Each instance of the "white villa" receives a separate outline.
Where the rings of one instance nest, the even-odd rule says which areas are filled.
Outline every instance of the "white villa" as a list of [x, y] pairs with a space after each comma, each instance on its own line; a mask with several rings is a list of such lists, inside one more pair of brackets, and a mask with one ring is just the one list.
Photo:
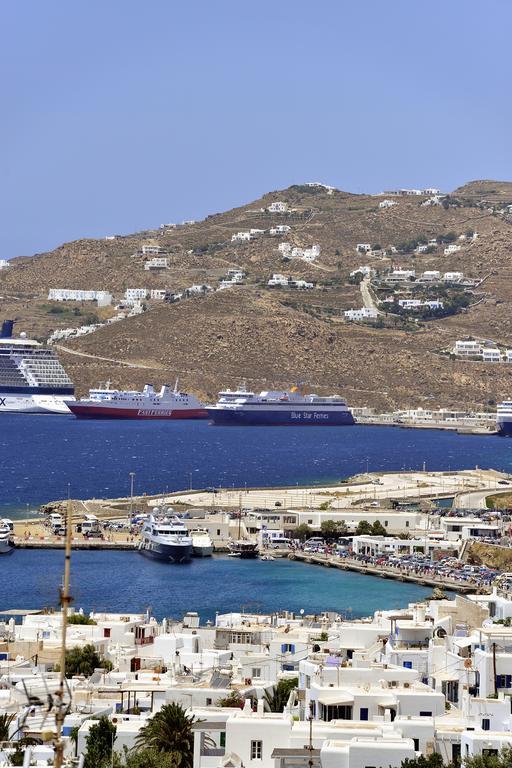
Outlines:
[[168, 258], [164, 257], [155, 257], [145, 262], [144, 269], [148, 271], [152, 270], [169, 269], [169, 262]]
[[50, 289], [48, 295], [48, 300], [53, 301], [73, 301], [77, 302], [90, 301], [96, 301], [100, 307], [110, 305], [112, 302], [112, 295], [106, 291], [63, 289]]
[[345, 318], [350, 321], [356, 321], [373, 320], [378, 317], [378, 312], [375, 308], [371, 307], [363, 307], [359, 309], [353, 309], [347, 310], [343, 312]]

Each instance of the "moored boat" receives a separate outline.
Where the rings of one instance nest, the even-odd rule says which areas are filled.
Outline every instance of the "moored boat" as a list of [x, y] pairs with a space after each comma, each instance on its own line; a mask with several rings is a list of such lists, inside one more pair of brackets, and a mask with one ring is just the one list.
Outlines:
[[0, 333], [0, 412], [35, 414], [69, 414], [68, 403], [74, 401], [74, 386], [53, 350], [28, 337], [23, 332], [17, 337], [13, 337], [14, 320], [3, 321]]
[[0, 555], [4, 554], [8, 554], [12, 552], [13, 548], [11, 545], [11, 528], [7, 520], [0, 520]]
[[497, 404], [497, 426], [499, 434], [506, 436], [512, 436], [512, 400], [507, 400]]
[[214, 425], [266, 426], [342, 426], [354, 424], [354, 419], [346, 401], [336, 395], [324, 397], [313, 394], [302, 394], [297, 387], [282, 391], [263, 391], [258, 395], [241, 387], [235, 391], [226, 390], [220, 393], [216, 405], [207, 407], [208, 416]]
[[193, 555], [197, 557], [208, 557], [213, 555], [213, 543], [207, 530], [203, 529], [195, 529], [190, 531], [190, 535], [192, 539]]
[[138, 551], [143, 555], [173, 563], [188, 563], [192, 556], [192, 539], [185, 525], [175, 516], [169, 516], [164, 512], [157, 511], [150, 515], [143, 524]]
[[256, 558], [258, 555], [258, 544], [256, 541], [248, 540], [238, 540], [229, 542], [228, 547], [231, 556], [238, 557], [245, 559]]
[[89, 391], [89, 397], [70, 403], [69, 408], [76, 417], [94, 419], [196, 419], [207, 418], [207, 412], [202, 403], [193, 395], [178, 390], [178, 381], [173, 389], [168, 385], [163, 385], [158, 393], [151, 384], [145, 385], [142, 391], [125, 391], [107, 388], [103, 389], [93, 389]]

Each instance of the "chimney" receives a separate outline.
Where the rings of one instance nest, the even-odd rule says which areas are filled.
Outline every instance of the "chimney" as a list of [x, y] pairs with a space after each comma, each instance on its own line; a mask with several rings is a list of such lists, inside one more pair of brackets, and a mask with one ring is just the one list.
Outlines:
[[247, 714], [252, 712], [251, 699], [246, 697], [243, 709], [243, 711], [246, 715]]

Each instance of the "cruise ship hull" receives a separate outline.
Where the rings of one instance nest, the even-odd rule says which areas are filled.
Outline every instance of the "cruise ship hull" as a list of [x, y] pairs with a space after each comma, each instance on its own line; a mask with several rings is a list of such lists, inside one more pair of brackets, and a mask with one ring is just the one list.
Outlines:
[[202, 419], [207, 418], [206, 410], [201, 408], [184, 409], [170, 408], [143, 408], [116, 407], [111, 405], [91, 404], [82, 404], [78, 401], [69, 405], [69, 408], [77, 418], [86, 419], [132, 419], [155, 420], [196, 419]]
[[499, 434], [503, 436], [512, 436], [512, 419], [508, 420], [498, 418], [497, 422], [497, 426]]
[[298, 409], [280, 408], [269, 409], [261, 408], [223, 408], [216, 407], [207, 409], [208, 416], [213, 424], [224, 426], [346, 426], [355, 424], [350, 410], [328, 410], [297, 408]]
[[67, 404], [73, 402], [74, 398], [68, 395], [63, 397], [48, 395], [8, 394], [0, 392], [0, 412], [34, 414], [51, 414], [70, 415], [70, 410]]
[[178, 564], [186, 563], [190, 562], [192, 555], [192, 544], [187, 544], [163, 543], [144, 538], [139, 545], [139, 552], [144, 555], [151, 558]]

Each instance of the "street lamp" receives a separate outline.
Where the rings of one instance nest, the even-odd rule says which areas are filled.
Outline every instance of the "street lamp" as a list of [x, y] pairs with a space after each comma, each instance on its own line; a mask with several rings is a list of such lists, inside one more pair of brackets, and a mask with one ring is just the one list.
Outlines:
[[134, 473], [133, 471], [129, 473], [130, 479], [130, 521], [133, 517], [133, 503], [134, 489], [134, 485], [135, 471]]

